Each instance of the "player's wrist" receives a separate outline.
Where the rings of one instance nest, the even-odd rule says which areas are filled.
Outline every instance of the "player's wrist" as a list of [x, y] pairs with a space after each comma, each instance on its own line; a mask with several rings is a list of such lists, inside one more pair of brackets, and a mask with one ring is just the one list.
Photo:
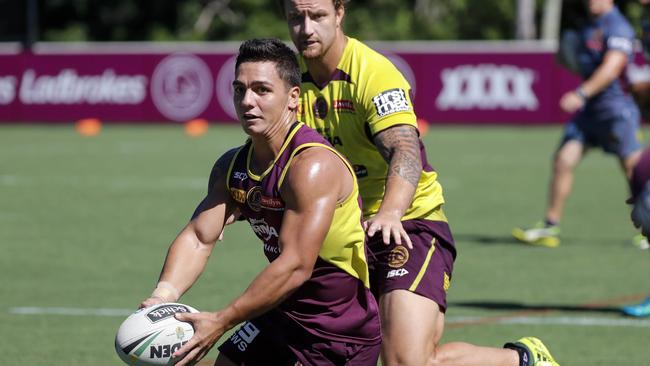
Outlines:
[[583, 86], [580, 86], [575, 89], [575, 94], [581, 98], [583, 102], [585, 102], [587, 101], [589, 97], [585, 91], [582, 87]]
[[176, 302], [180, 297], [180, 293], [176, 287], [170, 283], [165, 281], [160, 281], [157, 286], [152, 293], [150, 297], [153, 298], [157, 298], [165, 302]]

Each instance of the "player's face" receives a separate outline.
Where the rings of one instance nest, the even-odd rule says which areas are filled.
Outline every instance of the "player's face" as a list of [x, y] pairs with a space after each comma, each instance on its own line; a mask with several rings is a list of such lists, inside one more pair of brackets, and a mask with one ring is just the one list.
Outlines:
[[266, 61], [262, 62], [243, 62], [236, 70], [235, 80], [233, 81], [234, 93], [234, 105], [239, 119], [245, 132], [250, 135], [260, 134], [264, 135], [271, 133], [280, 122], [293, 118], [292, 114], [297, 108], [300, 91], [299, 87], [290, 87], [280, 78], [274, 62]]
[[598, 16], [603, 14], [609, 11], [613, 6], [613, 0], [588, 0], [587, 4], [589, 13], [593, 16]]
[[308, 59], [322, 58], [332, 46], [336, 39], [336, 35], [339, 30], [344, 13], [344, 9], [342, 7], [338, 9], [334, 8], [333, 0], [284, 0], [285, 16], [287, 20], [290, 35], [294, 44], [302, 56]]

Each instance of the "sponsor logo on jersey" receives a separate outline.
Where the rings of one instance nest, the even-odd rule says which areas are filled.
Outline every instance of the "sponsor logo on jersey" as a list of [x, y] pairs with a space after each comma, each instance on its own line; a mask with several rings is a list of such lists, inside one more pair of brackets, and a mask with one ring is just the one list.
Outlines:
[[397, 268], [401, 267], [406, 264], [409, 259], [409, 253], [407, 248], [402, 245], [397, 245], [391, 251], [388, 255], [388, 265], [392, 268]]
[[354, 164], [353, 167], [355, 174], [357, 178], [362, 178], [367, 176], [368, 175], [368, 171], [366, 166], [362, 165]]
[[540, 105], [533, 89], [533, 84], [535, 80], [535, 72], [531, 69], [508, 65], [481, 64], [479, 65], [461, 65], [454, 68], [447, 68], [442, 71], [441, 76], [443, 83], [442, 91], [436, 99], [436, 106], [442, 110], [468, 110], [472, 109], [487, 110], [537, 110]]
[[387, 274], [386, 278], [401, 277], [402, 277], [409, 273], [406, 269], [402, 268], [398, 268], [400, 269], [394, 269], [389, 271]]
[[627, 54], [632, 53], [633, 49], [633, 45], [632, 40], [622, 37], [610, 37], [607, 41], [607, 45], [608, 49], [619, 50]]
[[404, 111], [408, 111], [411, 109], [407, 99], [405, 91], [398, 88], [387, 90], [373, 97], [372, 100], [375, 106], [378, 116], [382, 117], [391, 114]]
[[261, 206], [266, 209], [273, 210], [280, 210], [284, 209], [284, 204], [282, 200], [278, 198], [262, 196], [261, 199]]
[[592, 32], [592, 33], [590, 38], [586, 40], [586, 45], [588, 49], [593, 51], [600, 52], [604, 49], [604, 42], [603, 37], [604, 39], [603, 33], [604, 33], [602, 29], [597, 29]]
[[149, 358], [169, 358], [176, 351], [182, 347], [182, 345], [186, 344], [189, 341], [180, 342], [172, 345], [166, 344], [168, 345], [154, 345], [150, 346], [149, 350], [150, 350]]
[[320, 96], [318, 97], [317, 97], [312, 106], [313, 111], [314, 115], [316, 118], [325, 119], [327, 115], [328, 111], [328, 106], [327, 102], [325, 98], [321, 96]]
[[355, 111], [354, 104], [352, 100], [334, 100], [333, 103], [333, 109], [340, 112], [349, 113], [354, 113]]
[[235, 188], [230, 188], [231, 197], [237, 202], [243, 204], [246, 200], [246, 192], [243, 190]]
[[154, 309], [148, 312], [146, 316], [151, 322], [155, 323], [161, 321], [170, 317], [177, 313], [188, 313], [191, 311], [187, 307], [180, 305], [166, 305]]
[[262, 195], [261, 188], [258, 186], [254, 186], [247, 192], [246, 197], [246, 201], [248, 205], [253, 211], [258, 212], [261, 210], [261, 203]]
[[258, 219], [250, 218], [249, 222], [253, 231], [261, 238], [266, 242], [267, 241], [274, 237], [276, 238], [279, 236], [276, 228], [270, 225], [263, 219]]
[[230, 341], [242, 352], [246, 351], [248, 347], [254, 340], [260, 332], [260, 331], [256, 326], [249, 322], [246, 322], [243, 326], [230, 337]]
[[248, 177], [247, 173], [243, 172], [234, 172], [233, 176], [235, 180], [236, 179], [242, 181], [246, 180]]
[[266, 243], [265, 242], [263, 247], [265, 252], [271, 253], [272, 254], [276, 254], [276, 255], [281, 253], [281, 249], [277, 246], [276, 246]]

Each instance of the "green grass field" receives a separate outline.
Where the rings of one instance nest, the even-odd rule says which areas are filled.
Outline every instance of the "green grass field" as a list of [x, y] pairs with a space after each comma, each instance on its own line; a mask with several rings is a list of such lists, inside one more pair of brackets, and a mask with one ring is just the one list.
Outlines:
[[[115, 333], [127, 310], [133, 309], [154, 287], [168, 244], [187, 220], [206, 189], [207, 176], [216, 157], [245, 138], [238, 127], [213, 127], [203, 138], [186, 137], [179, 126], [107, 126], [97, 138], [82, 138], [75, 134], [73, 127], [15, 126], [0, 126], [0, 276], [2, 283], [0, 301], [0, 365], [120, 365], [112, 345]], [[650, 292], [650, 252], [637, 250], [628, 242], [635, 232], [629, 220], [626, 186], [616, 160], [594, 150], [577, 170], [576, 183], [563, 220], [563, 244], [555, 250], [515, 244], [508, 234], [514, 225], [529, 225], [542, 217], [551, 156], [561, 132], [560, 127], [536, 128], [485, 127], [431, 127], [425, 139], [431, 164], [439, 171], [447, 201], [446, 208], [459, 250], [448, 299], [450, 303], [444, 341], [461, 340], [481, 345], [497, 346], [525, 335], [536, 335], [543, 339], [562, 365], [650, 365], [650, 320], [627, 319], [617, 312], [618, 305], [638, 301]], [[243, 223], [229, 226], [224, 243], [219, 244], [202, 279], [180, 300], [203, 310], [215, 310], [240, 293], [265, 263], [260, 245]], [[99, 309], [117, 309], [117, 315], [98, 315]], [[50, 314], [58, 308], [77, 315]]]

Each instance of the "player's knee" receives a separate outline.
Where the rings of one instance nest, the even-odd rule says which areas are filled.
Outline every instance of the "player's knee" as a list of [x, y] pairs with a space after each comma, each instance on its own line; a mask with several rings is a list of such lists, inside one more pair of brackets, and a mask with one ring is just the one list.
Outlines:
[[555, 172], [567, 172], [573, 171], [578, 164], [579, 160], [574, 157], [563, 154], [556, 154], [554, 159], [553, 166]]
[[421, 348], [417, 348], [413, 348], [398, 350], [384, 350], [382, 360], [382, 365], [389, 366], [411, 366], [434, 365], [441, 365], [433, 349], [429, 350], [424, 350]]

